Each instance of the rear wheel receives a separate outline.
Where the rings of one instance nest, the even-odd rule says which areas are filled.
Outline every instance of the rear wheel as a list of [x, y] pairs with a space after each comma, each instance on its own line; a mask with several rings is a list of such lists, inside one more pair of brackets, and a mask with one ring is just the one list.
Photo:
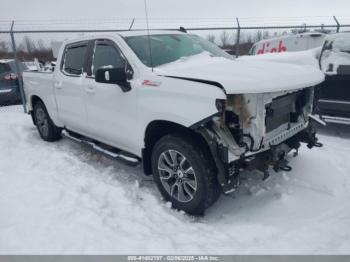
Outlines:
[[194, 215], [202, 215], [206, 209], [214, 203], [218, 198], [220, 194], [220, 189], [215, 174], [215, 168], [210, 155], [200, 143], [195, 139], [185, 136], [167, 135], [159, 140], [156, 144], [153, 150], [152, 159], [153, 176], [158, 188], [165, 200], [171, 202], [173, 207], [177, 209], [183, 210], [188, 213]]
[[52, 142], [61, 139], [61, 133], [62, 129], [55, 126], [53, 122], [50, 118], [46, 109], [45, 105], [40, 101], [35, 104], [34, 109], [34, 113], [35, 123], [37, 127], [39, 133], [42, 139], [46, 141]]

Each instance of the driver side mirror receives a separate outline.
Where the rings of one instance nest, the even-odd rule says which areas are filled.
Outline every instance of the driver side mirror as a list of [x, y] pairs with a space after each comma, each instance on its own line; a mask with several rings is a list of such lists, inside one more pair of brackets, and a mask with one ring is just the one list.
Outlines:
[[131, 87], [127, 80], [128, 80], [128, 78], [127, 73], [126, 73], [124, 68], [98, 68], [95, 73], [95, 82], [99, 83], [116, 84], [124, 91], [122, 92], [126, 92], [131, 90]]

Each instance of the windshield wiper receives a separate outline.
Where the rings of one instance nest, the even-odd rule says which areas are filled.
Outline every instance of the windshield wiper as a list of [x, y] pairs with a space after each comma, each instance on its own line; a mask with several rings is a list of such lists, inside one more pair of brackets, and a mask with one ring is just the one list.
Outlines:
[[70, 67], [65, 67], [64, 70], [69, 73], [76, 74], [81, 74], [82, 70], [77, 69]]

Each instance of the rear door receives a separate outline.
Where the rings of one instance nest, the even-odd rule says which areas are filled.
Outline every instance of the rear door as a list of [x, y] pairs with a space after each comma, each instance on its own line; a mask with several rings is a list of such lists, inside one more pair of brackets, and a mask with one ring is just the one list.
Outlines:
[[88, 46], [88, 42], [79, 42], [69, 45], [67, 45], [64, 51], [62, 61], [60, 66], [60, 70], [56, 70], [54, 81], [54, 89], [58, 110], [58, 117], [67, 128], [80, 133], [84, 134], [87, 126], [86, 110], [84, 100], [85, 93], [82, 85], [83, 77], [85, 70], [85, 64], [87, 60]]

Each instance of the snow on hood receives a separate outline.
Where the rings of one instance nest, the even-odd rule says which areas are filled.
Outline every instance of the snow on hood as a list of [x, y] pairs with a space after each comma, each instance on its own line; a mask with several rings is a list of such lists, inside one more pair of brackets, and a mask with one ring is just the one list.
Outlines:
[[304, 65], [299, 65], [291, 63], [270, 61], [259, 59], [228, 59], [221, 57], [213, 57], [206, 53], [202, 53], [194, 56], [187, 57], [165, 65], [155, 68], [155, 72], [160, 75], [167, 76], [194, 79], [216, 82], [222, 85], [227, 94], [252, 93], [258, 93], [288, 91], [313, 86], [318, 84], [324, 81], [324, 74], [319, 70], [318, 66], [308, 64]]

